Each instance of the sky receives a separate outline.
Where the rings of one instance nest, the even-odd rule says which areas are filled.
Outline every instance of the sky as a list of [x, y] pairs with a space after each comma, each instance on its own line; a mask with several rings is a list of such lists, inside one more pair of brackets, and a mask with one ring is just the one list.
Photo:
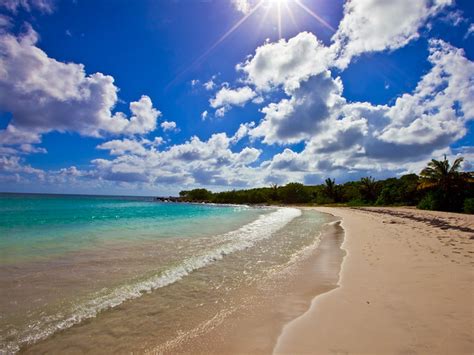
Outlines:
[[316, 185], [330, 177], [341, 183], [370, 175], [378, 179], [419, 172], [430, 159], [465, 157], [463, 170], [474, 170], [474, 3], [470, 0], [156, 0], [0, 0], [0, 191], [132, 195], [176, 195], [180, 190], [202, 187], [217, 191], [299, 182]]

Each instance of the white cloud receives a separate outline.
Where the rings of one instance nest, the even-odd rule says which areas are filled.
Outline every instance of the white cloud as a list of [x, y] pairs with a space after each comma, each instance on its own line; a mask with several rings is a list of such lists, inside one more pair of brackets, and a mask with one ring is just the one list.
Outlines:
[[260, 91], [267, 91], [279, 86], [283, 86], [286, 91], [291, 91], [297, 89], [300, 82], [306, 80], [311, 76], [325, 71], [331, 61], [331, 50], [318, 40], [314, 34], [307, 32], [302, 32], [287, 41], [284, 39], [274, 43], [267, 43], [257, 48], [254, 56], [250, 57], [246, 62], [238, 65], [237, 69], [245, 73], [247, 77], [247, 81], [255, 86]]
[[308, 160], [307, 162], [301, 155], [288, 148], [285, 148], [283, 152], [275, 155], [273, 157], [270, 164], [270, 169], [280, 171], [287, 171], [296, 172], [307, 171], [309, 168]]
[[[467, 121], [474, 119], [474, 67], [462, 51], [440, 40], [430, 40], [430, 60], [432, 67], [420, 80], [413, 92], [403, 94], [391, 105], [374, 105], [368, 102], [349, 102], [344, 98], [342, 81], [331, 72], [334, 68], [344, 69], [353, 58], [369, 52], [398, 49], [418, 37], [422, 26], [452, 2], [438, 0], [402, 1], [360, 0], [346, 2], [344, 17], [329, 46], [324, 45], [311, 33], [303, 32], [290, 39], [261, 45], [254, 54], [236, 68], [245, 76], [242, 81], [246, 86], [234, 90], [225, 83], [210, 101], [216, 116], [222, 116], [233, 106], [242, 106], [251, 100], [260, 104], [282, 88], [287, 96], [269, 104], [261, 110], [263, 117], [259, 123], [241, 124], [233, 136], [216, 132], [206, 141], [194, 136], [186, 142], [158, 150], [158, 146], [165, 142], [158, 136], [152, 141], [135, 136], [155, 130], [159, 113], [146, 95], [130, 105], [131, 119], [123, 113], [111, 113], [118, 100], [113, 78], [99, 73], [87, 75], [82, 65], [55, 61], [36, 46], [37, 36], [32, 30], [21, 37], [0, 35], [0, 105], [8, 104], [14, 117], [7, 128], [0, 132], [0, 143], [22, 142], [18, 147], [0, 147], [0, 169], [10, 175], [1, 175], [0, 179], [18, 179], [25, 173], [45, 179], [45, 172], [28, 166], [20, 157], [22, 153], [42, 151], [31, 144], [40, 142], [42, 134], [55, 130], [74, 132], [89, 136], [104, 136], [108, 134], [123, 134], [129, 137], [106, 141], [96, 148], [110, 152], [111, 158], [93, 160], [91, 170], [84, 171], [73, 167], [52, 172], [46, 178], [59, 179], [63, 177], [124, 184], [199, 186], [254, 186], [292, 181], [314, 181], [328, 175], [345, 178], [419, 171], [428, 158], [444, 154], [472, 154], [469, 149], [451, 150], [448, 146], [465, 134]], [[238, 150], [234, 146], [247, 136], [252, 144], [257, 137], [267, 144], [291, 144], [305, 142], [302, 151], [286, 147], [266, 161], [259, 161], [262, 151], [251, 146]], [[216, 86], [214, 75], [203, 87], [212, 91]], [[163, 130], [176, 128], [174, 121], [161, 122]], [[202, 121], [209, 116], [208, 110], [201, 113]], [[50, 80], [61, 76], [61, 81]]]
[[176, 132], [180, 130], [177, 127], [176, 122], [172, 121], [163, 121], [160, 125], [164, 132], [165, 131], [174, 131]]
[[216, 76], [214, 75], [206, 82], [203, 85], [204, 88], [209, 91], [215, 88], [216, 84], [214, 80], [215, 80]]
[[114, 140], [106, 142], [97, 146], [98, 149], [105, 150], [109, 150], [111, 155], [123, 155], [127, 153], [131, 153], [141, 156], [146, 155], [147, 151], [144, 146], [143, 142], [138, 141], [129, 139], [125, 139], [121, 140]]
[[[290, 97], [263, 108], [264, 118], [257, 126], [253, 123], [242, 124], [232, 136], [221, 133], [213, 134], [207, 141], [194, 137], [182, 144], [173, 145], [162, 151], [158, 151], [154, 143], [144, 139], [127, 139], [108, 141], [97, 148], [110, 150], [112, 157], [108, 159], [97, 159], [93, 161], [94, 168], [83, 173], [81, 178], [144, 186], [177, 185], [183, 188], [201, 186], [222, 188], [266, 185], [271, 182], [282, 184], [291, 181], [304, 181], [314, 183], [329, 175], [340, 180], [356, 179], [369, 174], [380, 177], [389, 176], [398, 173], [419, 172], [428, 159], [446, 154], [454, 155], [448, 146], [464, 134], [465, 123], [473, 118], [473, 63], [466, 59], [463, 51], [441, 41], [430, 41], [430, 58], [432, 69], [421, 79], [413, 93], [403, 95], [392, 105], [373, 105], [367, 102], [348, 102], [344, 99], [342, 83], [327, 70], [302, 81], [297, 89], [289, 90]], [[232, 147], [247, 136], [251, 138], [262, 137], [265, 143], [294, 143], [305, 140], [304, 148], [300, 153], [287, 147], [268, 160], [259, 163], [261, 151], [250, 146], [237, 151]], [[439, 122], [449, 122], [449, 126], [443, 127]], [[421, 132], [418, 122], [425, 123]], [[464, 150], [455, 154], [466, 154]]]
[[344, 6], [344, 15], [333, 38], [334, 43], [333, 47], [337, 53], [337, 65], [342, 68], [347, 67], [353, 57], [369, 52], [397, 49], [404, 46], [409, 42], [419, 36], [419, 29], [428, 19], [453, 2], [452, 0], [400, 0], [394, 1], [376, 0], [347, 1]]
[[117, 88], [112, 77], [101, 73], [86, 75], [83, 64], [64, 63], [48, 57], [46, 53], [36, 46], [38, 39], [37, 33], [29, 27], [27, 32], [18, 37], [8, 34], [0, 34], [0, 106], [4, 110], [12, 113], [12, 118], [6, 129], [0, 131], [0, 144], [37, 143], [41, 141], [41, 135], [53, 131], [66, 132], [77, 132], [82, 135], [99, 137], [105, 134], [141, 134], [153, 131], [156, 127], [156, 122], [161, 113], [153, 107], [151, 99], [144, 95], [138, 101], [130, 103], [131, 118], [121, 112], [111, 113], [118, 101]]
[[31, 153], [35, 153], [46, 154], [47, 152], [47, 150], [45, 148], [39, 147], [34, 146], [30, 144], [21, 144], [19, 147], [22, 152], [30, 154]]
[[232, 106], [243, 106], [249, 101], [253, 99], [257, 95], [250, 87], [246, 86], [240, 88], [234, 89], [230, 89], [227, 87], [223, 87], [219, 90], [214, 98], [210, 99], [210, 103], [211, 107], [217, 109], [216, 116], [222, 117]]
[[263, 103], [264, 102], [264, 98], [261, 96], [257, 96], [259, 97], [255, 97], [252, 101], [254, 103], [258, 105]]
[[255, 127], [255, 123], [254, 122], [250, 122], [248, 123], [241, 123], [239, 127], [235, 134], [231, 137], [230, 141], [233, 145], [234, 144], [241, 140], [245, 137], [249, 135], [251, 129]]
[[[168, 183], [177, 183], [189, 185], [213, 185], [226, 186], [236, 184], [251, 183], [250, 176], [253, 170], [247, 166], [259, 158], [261, 151], [255, 148], [247, 147], [238, 152], [233, 152], [231, 146], [246, 135], [246, 131], [251, 124], [241, 126], [234, 136], [229, 137], [224, 133], [213, 134], [207, 141], [202, 141], [197, 137], [193, 137], [188, 141], [182, 144], [172, 146], [166, 150], [160, 152], [152, 147], [148, 147], [147, 141], [111, 141], [103, 144], [98, 148], [110, 150], [112, 155], [118, 156], [112, 160], [100, 159], [93, 160], [95, 176], [107, 180], [147, 183], [153, 184]], [[247, 177], [247, 181], [243, 180]]]
[[353, 58], [365, 53], [388, 50], [393, 50], [404, 46], [412, 40], [419, 37], [419, 30], [431, 18], [453, 3], [453, 0], [420, 0], [416, 1], [408, 0], [389, 1], [383, 0], [359, 0], [355, 1], [347, 1], [344, 6], [344, 15], [336, 32], [331, 39], [331, 45], [327, 46], [317, 39], [313, 33], [303, 32], [288, 40], [283, 39], [274, 43], [268, 42], [257, 48], [254, 55], [249, 57], [245, 62], [237, 65], [237, 69], [245, 74], [247, 82], [254, 85], [258, 91], [267, 91], [282, 86], [286, 92], [296, 89], [302, 81], [306, 81], [310, 77], [333, 67], [346, 68]]
[[391, 123], [383, 129], [379, 137], [382, 141], [405, 144], [428, 144], [438, 140], [446, 142], [453, 142], [466, 134], [465, 121], [474, 119], [474, 63], [466, 59], [463, 49], [458, 49], [440, 40], [431, 40], [429, 60], [434, 66], [422, 79], [418, 84], [413, 94], [405, 94], [401, 96], [387, 114], [391, 118]]
[[297, 89], [292, 92], [291, 98], [287, 99], [283, 99], [277, 103], [272, 103], [262, 109], [265, 116], [258, 126], [252, 130], [251, 135], [255, 137], [263, 137], [263, 142], [270, 144], [276, 143], [287, 144], [296, 143], [310, 138], [320, 129], [321, 123], [326, 120], [344, 103], [341, 96], [342, 92], [342, 84], [340, 79], [333, 79], [327, 70], [319, 74], [311, 77], [306, 81], [301, 83]]
[[33, 9], [38, 10], [45, 13], [52, 13], [54, 9], [54, 5], [55, 1], [53, 0], [0, 0], [0, 7], [6, 8], [8, 10], [12, 12], [17, 12], [21, 8], [27, 11], [32, 11]]
[[214, 98], [210, 100], [211, 107], [216, 108], [224, 106], [228, 106], [233, 105], [241, 106], [256, 96], [255, 92], [249, 87], [245, 86], [234, 90], [224, 87], [218, 92]]
[[44, 177], [45, 172], [43, 170], [34, 168], [27, 164], [25, 164], [21, 158], [17, 156], [0, 156], [0, 171], [4, 173], [18, 173], [34, 175], [40, 179]]
[[463, 23], [467, 21], [463, 16], [463, 15], [462, 11], [458, 10], [453, 10], [448, 12], [446, 12], [448, 13], [441, 17], [441, 20], [453, 26], [458, 26]]
[[0, 14], [0, 31], [6, 30], [10, 28], [12, 25], [12, 20], [10, 17]]
[[144, 138], [140, 139], [129, 139], [127, 138], [108, 141], [97, 146], [97, 149], [105, 150], [109, 151], [111, 155], [124, 155], [130, 153], [134, 155], [141, 156], [146, 155], [151, 152], [156, 152], [156, 147], [164, 143], [164, 138], [157, 136], [152, 141]]
[[215, 112], [215, 116], [218, 117], [224, 117], [226, 112], [230, 109], [227, 107], [222, 107], [218, 109]]
[[466, 39], [473, 34], [474, 34], [474, 23], [471, 23], [464, 37]]
[[342, 83], [337, 79], [333, 79], [328, 72], [314, 76], [301, 84], [299, 89], [294, 91], [289, 99], [284, 99], [277, 103], [270, 104], [261, 111], [265, 114], [263, 119], [249, 134], [254, 137], [262, 137], [265, 143], [291, 144], [306, 141], [305, 148], [300, 154], [287, 150], [275, 156], [269, 165], [273, 170], [284, 169], [296, 171], [305, 169], [311, 173], [345, 172], [398, 171], [418, 166], [431, 157], [449, 150], [449, 145], [466, 135], [466, 122], [474, 119], [474, 64], [465, 57], [464, 51], [439, 40], [431, 40], [429, 61], [433, 64], [431, 70], [421, 79], [413, 93], [401, 95], [392, 106], [384, 105], [375, 106], [367, 102], [348, 103], [342, 95]]

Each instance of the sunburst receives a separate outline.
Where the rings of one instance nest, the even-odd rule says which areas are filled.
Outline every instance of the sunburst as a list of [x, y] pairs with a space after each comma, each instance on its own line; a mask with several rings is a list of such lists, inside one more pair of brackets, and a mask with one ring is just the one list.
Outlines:
[[301, 9], [306, 13], [317, 21], [321, 25], [330, 31], [335, 32], [335, 29], [315, 11], [304, 4], [302, 0], [257, 0], [253, 7], [245, 14], [227, 31], [221, 36], [188, 67], [177, 75], [174, 80], [167, 85], [168, 88], [175, 83], [179, 78], [187, 72], [201, 63], [212, 51], [229, 37], [233, 33], [245, 23], [248, 19], [261, 10], [264, 11], [263, 15], [260, 20], [260, 26], [261, 28], [269, 13], [273, 11], [276, 19], [276, 25], [278, 32], [278, 39], [283, 39], [283, 23], [282, 19], [284, 15], [290, 18], [296, 28], [298, 24], [293, 12], [293, 7], [297, 7]]

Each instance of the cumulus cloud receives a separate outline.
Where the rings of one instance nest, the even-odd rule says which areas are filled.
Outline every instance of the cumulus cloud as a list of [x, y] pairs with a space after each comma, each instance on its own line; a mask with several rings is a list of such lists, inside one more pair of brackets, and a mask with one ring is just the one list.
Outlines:
[[209, 91], [214, 89], [216, 85], [215, 81], [216, 77], [214, 74], [207, 82], [206, 81], [203, 85], [204, 88]]
[[299, 154], [288, 148], [285, 148], [283, 152], [278, 154], [274, 155], [271, 161], [270, 166], [272, 170], [297, 172], [302, 171], [307, 171], [309, 167], [308, 161], [307, 161]]
[[17, 12], [20, 8], [26, 11], [38, 10], [45, 13], [52, 13], [54, 9], [55, 0], [0, 0], [0, 6], [12, 12]]
[[[99, 73], [87, 75], [82, 65], [55, 61], [36, 46], [38, 36], [32, 30], [19, 37], [0, 35], [0, 106], [8, 105], [13, 117], [6, 129], [0, 132], [0, 143], [22, 142], [16, 149], [0, 145], [0, 170], [9, 172], [7, 178], [16, 179], [23, 174], [45, 177], [45, 173], [28, 165], [18, 155], [39, 150], [31, 144], [40, 142], [42, 134], [52, 131], [77, 132], [86, 136], [127, 135], [99, 144], [96, 149], [109, 151], [109, 159], [94, 159], [90, 170], [85, 171], [72, 167], [51, 173], [52, 178], [78, 178], [127, 184], [198, 186], [240, 187], [297, 181], [316, 182], [326, 175], [357, 178], [367, 174], [378, 175], [419, 171], [428, 158], [446, 153], [452, 157], [461, 154], [472, 160], [472, 149], [452, 150], [448, 146], [466, 134], [466, 123], [474, 118], [474, 67], [463, 51], [440, 40], [429, 41], [431, 69], [422, 77], [414, 90], [399, 97], [389, 105], [374, 105], [368, 102], [350, 102], [344, 98], [342, 81], [333, 72], [347, 68], [352, 59], [365, 53], [396, 49], [419, 37], [422, 26], [451, 4], [451, 0], [390, 1], [376, 0], [346, 1], [343, 18], [329, 45], [324, 45], [314, 34], [303, 32], [290, 39], [264, 44], [236, 68], [244, 77], [238, 82], [245, 86], [233, 90], [225, 83], [209, 102], [216, 116], [223, 116], [233, 106], [243, 106], [249, 101], [260, 103], [278, 93], [278, 99], [262, 108], [261, 122], [241, 124], [234, 134], [214, 133], [207, 141], [195, 136], [183, 143], [157, 149], [164, 141], [160, 136], [152, 140], [136, 137], [155, 130], [160, 114], [146, 95], [130, 105], [131, 117], [112, 111], [119, 98], [112, 77]], [[274, 156], [262, 161], [262, 151], [252, 146], [236, 149], [247, 136], [251, 145], [259, 138], [266, 144], [280, 144], [285, 146]], [[248, 12], [249, 1], [232, 1], [240, 12]], [[174, 121], [165, 121], [160, 124], [163, 131], [177, 129]], [[216, 85], [214, 76], [202, 85], [207, 90], [214, 90]], [[209, 116], [208, 110], [201, 113], [202, 121]], [[302, 143], [298, 150], [290, 145]], [[53, 77], [61, 77], [62, 81], [54, 82]]]
[[242, 178], [247, 175], [250, 183], [250, 176], [252, 169], [248, 165], [254, 163], [259, 157], [262, 151], [250, 147], [246, 147], [234, 153], [232, 146], [246, 134], [249, 125], [242, 125], [234, 136], [229, 137], [224, 133], [213, 134], [206, 142], [195, 136], [183, 144], [174, 145], [163, 151], [158, 151], [152, 147], [149, 147], [147, 141], [133, 141], [127, 140], [106, 142], [97, 148], [102, 149], [108, 149], [116, 158], [110, 160], [104, 159], [97, 159], [93, 161], [96, 176], [106, 180], [134, 182], [159, 183], [177, 183], [189, 185], [213, 185], [226, 186], [243, 183]]
[[216, 94], [214, 98], [210, 99], [210, 103], [211, 107], [217, 109], [216, 115], [221, 117], [233, 106], [243, 106], [249, 101], [253, 99], [257, 95], [250, 87], [246, 86], [239, 88], [235, 89], [231, 89], [227, 87], [222, 87]]
[[177, 126], [176, 122], [172, 121], [163, 121], [160, 125], [164, 132], [165, 131], [179, 131], [179, 127], [178, 129]]
[[237, 143], [245, 137], [249, 135], [251, 129], [255, 127], [255, 123], [253, 122], [248, 122], [250, 123], [245, 123], [241, 124], [235, 134], [231, 137], [230, 142], [233, 144]]
[[431, 70], [421, 78], [415, 90], [398, 98], [393, 105], [373, 105], [367, 102], [348, 102], [343, 96], [343, 87], [339, 79], [333, 79], [329, 72], [313, 76], [306, 81], [301, 82], [298, 89], [290, 93], [291, 97], [269, 105], [261, 110], [265, 115], [261, 122], [249, 132], [251, 136], [262, 137], [264, 143], [294, 144], [305, 140], [305, 148], [300, 154], [286, 148], [282, 153], [275, 155], [268, 165], [272, 170], [307, 171], [312, 173], [325, 172], [363, 173], [389, 171], [413, 171], [431, 157], [450, 151], [449, 145], [466, 135], [466, 123], [474, 118], [473, 100], [474, 94], [474, 63], [467, 59], [463, 50], [456, 48], [441, 40], [431, 40], [429, 61], [432, 65]]
[[419, 36], [419, 29], [431, 17], [435, 15], [447, 6], [452, 4], [453, 0], [399, 0], [395, 1], [377, 0], [360, 0], [356, 1], [347, 1], [344, 6], [344, 15], [333, 38], [334, 48], [337, 53], [337, 65], [343, 68], [347, 67], [352, 58], [363, 53], [387, 50], [393, 50], [404, 46], [409, 42]]
[[3, 31], [9, 29], [12, 25], [12, 20], [10, 17], [0, 14], [0, 31]]
[[466, 132], [465, 125], [466, 121], [474, 119], [474, 63], [466, 59], [463, 49], [458, 49], [441, 40], [431, 40], [429, 61], [433, 64], [432, 69], [422, 79], [418, 84], [413, 94], [405, 94], [401, 96], [387, 114], [391, 121], [380, 133], [379, 137], [382, 141], [404, 144], [428, 144], [440, 140], [444, 145], [463, 137]]
[[215, 116], [218, 117], [224, 117], [226, 112], [231, 108], [228, 106], [226, 107], [222, 107], [216, 110], [215, 112]]
[[300, 83], [298, 88], [293, 91], [290, 99], [283, 99], [277, 103], [272, 103], [262, 109], [265, 116], [258, 126], [252, 130], [251, 135], [255, 137], [263, 137], [263, 142], [270, 144], [274, 143], [291, 144], [308, 139], [314, 135], [318, 130], [323, 122], [329, 118], [338, 108], [344, 101], [341, 96], [342, 92], [342, 84], [339, 78], [333, 79], [327, 70], [319, 74], [312, 76], [306, 81]]
[[29, 165], [24, 163], [23, 159], [18, 156], [0, 156], [0, 171], [4, 173], [8, 173], [13, 174], [17, 173], [33, 175], [39, 178], [43, 178], [45, 174], [44, 170], [34, 168]]
[[111, 155], [123, 155], [129, 153], [136, 155], [142, 156], [146, 154], [151, 151], [156, 151], [156, 147], [160, 145], [164, 142], [162, 137], [155, 137], [153, 141], [144, 138], [140, 139], [127, 139], [127, 138], [108, 141], [97, 146], [97, 149], [105, 150], [109, 151]]
[[218, 92], [214, 98], [210, 100], [211, 107], [216, 108], [224, 106], [236, 105], [241, 106], [245, 104], [248, 101], [255, 97], [255, 93], [250, 87], [247, 86], [236, 89], [231, 89], [224, 87]]
[[132, 153], [136, 155], [145, 155], [147, 151], [143, 143], [135, 140], [127, 139], [121, 140], [114, 140], [106, 142], [97, 146], [98, 149], [105, 150], [109, 150], [111, 155], [122, 155], [128, 153]]
[[82, 135], [98, 137], [108, 134], [142, 134], [152, 131], [156, 128], [156, 122], [161, 113], [153, 107], [151, 99], [144, 95], [137, 101], [129, 103], [131, 117], [121, 112], [112, 112], [118, 101], [118, 89], [114, 84], [113, 77], [99, 73], [87, 75], [82, 64], [64, 63], [49, 57], [46, 53], [36, 46], [39, 35], [30, 27], [27, 32], [18, 37], [5, 33], [0, 35], [0, 106], [4, 111], [12, 113], [12, 118], [5, 130], [0, 130], [0, 143], [6, 144], [29, 143], [37, 143], [41, 141], [41, 135], [52, 131], [67, 132], [76, 132]]
[[287, 91], [292, 91], [298, 88], [300, 82], [306, 80], [311, 76], [321, 73], [327, 69], [331, 60], [331, 50], [318, 40], [314, 34], [307, 32], [302, 32], [287, 41], [284, 39], [274, 43], [267, 43], [257, 48], [254, 55], [245, 62], [237, 65], [237, 70], [242, 71], [246, 76], [248, 82], [252, 84], [260, 91], [267, 91], [275, 88], [281, 86]]
[[309, 76], [315, 75], [332, 67], [346, 68], [353, 57], [366, 53], [388, 50], [393, 50], [404, 46], [412, 40], [418, 38], [420, 28], [431, 18], [453, 3], [453, 0], [421, 0], [417, 1], [407, 0], [394, 1], [376, 0], [359, 0], [357, 1], [347, 1], [344, 6], [344, 15], [336, 31], [331, 40], [331, 45], [327, 46], [317, 39], [314, 34], [307, 32], [302, 32], [287, 41], [283, 39], [274, 43], [267, 43], [257, 49], [254, 55], [249, 58], [246, 62], [238, 64], [237, 69], [245, 73], [249, 82], [253, 84], [260, 90], [269, 90], [282, 85], [285, 90], [296, 88], [301, 81], [307, 80]]

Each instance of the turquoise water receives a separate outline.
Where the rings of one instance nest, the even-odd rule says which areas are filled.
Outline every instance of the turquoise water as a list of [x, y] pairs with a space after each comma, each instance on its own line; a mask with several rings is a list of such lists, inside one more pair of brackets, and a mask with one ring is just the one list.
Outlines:
[[[227, 313], [233, 298], [264, 277], [284, 268], [298, 255], [318, 241], [320, 229], [327, 219], [318, 213], [291, 208], [281, 208], [192, 204], [158, 203], [153, 198], [16, 194], [0, 194], [0, 315], [0, 353], [28, 350], [32, 353], [69, 353], [88, 345], [90, 352], [101, 348], [105, 341], [110, 352], [129, 352], [151, 348], [180, 336], [183, 331], [190, 332], [200, 323], [211, 324], [217, 310]], [[134, 335], [133, 339], [123, 338], [124, 333]]]
[[0, 194], [0, 263], [5, 263], [22, 260], [46, 258], [64, 253], [86, 248], [93, 248], [108, 242], [132, 242], [174, 237], [200, 237], [228, 231], [250, 221], [256, 217], [255, 209], [235, 206], [217, 206], [198, 204], [155, 203], [152, 198], [134, 197], [72, 196], [60, 195], [4, 194]]

